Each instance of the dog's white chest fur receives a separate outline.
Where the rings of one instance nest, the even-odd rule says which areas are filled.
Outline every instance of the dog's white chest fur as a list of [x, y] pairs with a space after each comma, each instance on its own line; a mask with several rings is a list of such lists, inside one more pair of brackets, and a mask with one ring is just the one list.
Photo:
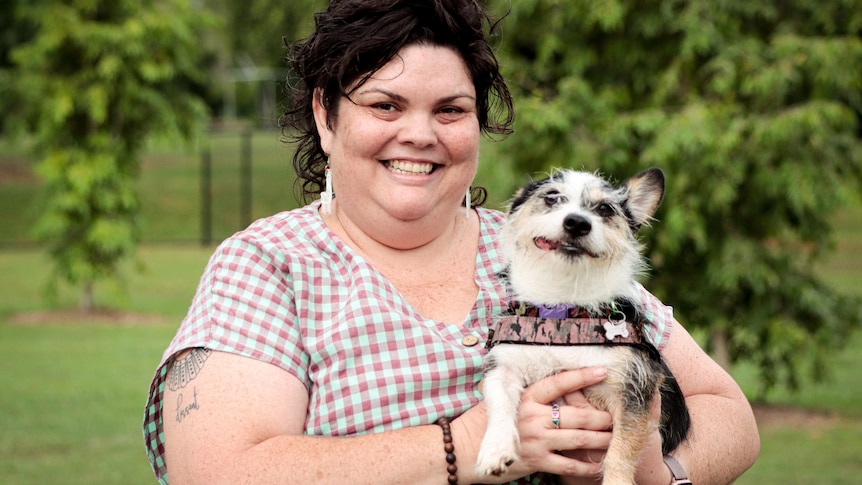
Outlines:
[[[527, 386], [562, 369], [575, 369], [587, 367], [600, 366], [608, 367], [618, 365], [629, 355], [629, 349], [609, 347], [598, 345], [566, 346], [512, 345], [501, 344], [492, 349], [495, 364], [510, 370], [513, 375], [506, 376], [506, 380], [514, 378], [516, 382], [522, 382]], [[483, 386], [488, 386], [487, 381]]]

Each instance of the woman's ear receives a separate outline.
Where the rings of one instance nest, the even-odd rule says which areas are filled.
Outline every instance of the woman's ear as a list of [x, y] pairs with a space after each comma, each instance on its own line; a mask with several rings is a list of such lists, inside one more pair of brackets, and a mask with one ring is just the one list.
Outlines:
[[332, 141], [333, 134], [328, 125], [327, 119], [328, 117], [328, 111], [323, 103], [323, 90], [319, 89], [315, 89], [312, 101], [312, 106], [314, 118], [322, 149], [323, 149], [324, 153], [329, 154]]

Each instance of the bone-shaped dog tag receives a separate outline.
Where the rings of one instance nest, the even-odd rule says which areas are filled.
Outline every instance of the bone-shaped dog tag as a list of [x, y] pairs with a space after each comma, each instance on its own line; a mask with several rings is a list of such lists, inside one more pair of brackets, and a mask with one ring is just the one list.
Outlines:
[[618, 336], [625, 338], [629, 338], [629, 332], [625, 321], [618, 321], [616, 322], [608, 321], [603, 324], [606, 334], [606, 339], [611, 340]]

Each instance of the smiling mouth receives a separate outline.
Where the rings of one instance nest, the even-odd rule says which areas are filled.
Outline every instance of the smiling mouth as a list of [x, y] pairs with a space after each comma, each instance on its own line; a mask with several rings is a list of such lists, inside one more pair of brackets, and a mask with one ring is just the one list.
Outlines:
[[434, 171], [436, 165], [431, 163], [403, 161], [399, 160], [387, 160], [383, 162], [387, 169], [394, 173], [412, 175], [427, 175]]
[[568, 256], [577, 257], [585, 254], [593, 257], [598, 257], [591, 253], [584, 247], [578, 244], [570, 242], [564, 242], [556, 240], [551, 240], [540, 236], [535, 238], [534, 241], [535, 246], [540, 249], [546, 251], [558, 251]]

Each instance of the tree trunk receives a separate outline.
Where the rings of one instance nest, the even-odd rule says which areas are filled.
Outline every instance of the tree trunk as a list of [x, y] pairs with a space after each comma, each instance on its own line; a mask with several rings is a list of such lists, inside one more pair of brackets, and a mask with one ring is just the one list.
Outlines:
[[84, 283], [81, 295], [80, 304], [80, 310], [85, 313], [91, 313], [94, 307], [93, 294], [93, 281], [88, 281]]
[[729, 354], [728, 337], [726, 329], [719, 328], [712, 331], [711, 339], [712, 343], [712, 349], [713, 357], [718, 364], [729, 373], [731, 364]]

